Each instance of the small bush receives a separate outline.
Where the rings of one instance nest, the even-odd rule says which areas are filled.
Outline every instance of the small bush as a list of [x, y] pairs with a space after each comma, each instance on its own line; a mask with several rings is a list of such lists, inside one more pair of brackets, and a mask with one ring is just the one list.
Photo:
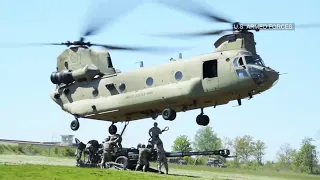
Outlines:
[[74, 157], [75, 155], [75, 150], [71, 148], [67, 147], [65, 148], [63, 148], [62, 151], [62, 155], [68, 157]]
[[189, 165], [194, 165], [195, 161], [195, 159], [191, 157], [185, 156], [187, 157], [183, 157], [183, 158], [187, 163]]
[[25, 150], [23, 150], [26, 154], [35, 155], [39, 155], [41, 152], [40, 148], [32, 145], [27, 145], [23, 148]]
[[4, 145], [0, 145], [0, 154], [3, 154], [5, 151], [5, 146]]
[[54, 147], [54, 154], [57, 155], [59, 154], [59, 150], [58, 147]]
[[23, 154], [24, 153], [23, 148], [23, 146], [19, 145], [9, 145], [7, 146], [9, 150], [17, 154]]

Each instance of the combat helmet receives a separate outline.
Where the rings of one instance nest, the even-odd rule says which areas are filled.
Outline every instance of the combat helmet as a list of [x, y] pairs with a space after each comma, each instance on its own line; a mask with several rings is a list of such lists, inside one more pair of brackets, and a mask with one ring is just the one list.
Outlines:
[[137, 146], [137, 149], [141, 148], [142, 144], [140, 142]]

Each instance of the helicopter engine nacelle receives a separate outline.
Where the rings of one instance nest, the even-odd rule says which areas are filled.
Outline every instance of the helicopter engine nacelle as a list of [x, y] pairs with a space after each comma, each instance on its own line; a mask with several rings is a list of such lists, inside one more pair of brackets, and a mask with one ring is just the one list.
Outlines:
[[71, 83], [75, 81], [79, 81], [91, 80], [96, 76], [101, 74], [100, 70], [95, 66], [93, 65], [86, 65], [86, 66], [80, 69], [72, 71], [70, 70], [64, 70], [60, 72], [53, 72], [50, 77], [52, 83], [55, 84], [67, 84]]

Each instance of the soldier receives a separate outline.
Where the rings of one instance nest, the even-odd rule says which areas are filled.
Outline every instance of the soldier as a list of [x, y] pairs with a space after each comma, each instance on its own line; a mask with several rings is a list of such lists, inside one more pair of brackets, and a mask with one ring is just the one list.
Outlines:
[[80, 142], [81, 143], [77, 144], [76, 156], [76, 160], [78, 164], [81, 159], [82, 154], [84, 150], [86, 147], [86, 145], [84, 143]]
[[96, 154], [99, 148], [99, 142], [96, 140], [89, 140], [87, 144], [85, 150], [89, 152], [88, 163], [95, 163], [96, 160], [95, 159]]
[[159, 128], [157, 122], [154, 122], [154, 127], [150, 128], [149, 133], [149, 134], [151, 138], [151, 142], [152, 146], [153, 149], [156, 142], [157, 141], [161, 141], [161, 139], [159, 137], [160, 133], [161, 135], [163, 131]]
[[151, 149], [147, 148], [146, 147], [144, 144], [138, 144], [139, 156], [138, 163], [137, 161], [136, 169], [134, 170], [138, 171], [143, 165], [143, 169], [142, 167], [143, 172], [147, 172], [148, 171], [150, 166], [149, 161], [149, 160], [151, 153]]
[[95, 153], [99, 148], [99, 142], [96, 140], [92, 140], [88, 141], [88, 142], [86, 146], [86, 149], [93, 153]]
[[122, 139], [121, 135], [117, 134], [113, 134], [115, 135], [110, 136], [110, 140], [115, 141], [116, 141], [116, 148], [117, 150], [116, 151], [120, 150], [121, 152], [122, 148], [122, 144], [120, 143], [122, 143]]
[[110, 153], [114, 152], [114, 148], [118, 140], [119, 139], [111, 140], [110, 137], [106, 138], [104, 143], [103, 146], [103, 153], [101, 165], [101, 168], [106, 168], [106, 162], [108, 162], [112, 161], [112, 156], [111, 156], [112, 154]]
[[166, 156], [165, 152], [166, 153], [164, 149], [163, 144], [161, 141], [156, 141], [156, 146], [158, 158], [158, 170], [160, 174], [161, 172], [162, 165], [164, 165], [165, 166], [166, 174], [168, 174], [168, 164]]

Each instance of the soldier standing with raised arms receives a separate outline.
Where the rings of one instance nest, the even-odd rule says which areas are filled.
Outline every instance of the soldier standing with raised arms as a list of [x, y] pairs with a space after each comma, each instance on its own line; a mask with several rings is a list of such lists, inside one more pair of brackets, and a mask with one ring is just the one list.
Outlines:
[[167, 126], [164, 130], [162, 130], [158, 127], [158, 123], [156, 122], [154, 122], [154, 127], [150, 128], [149, 133], [149, 134], [151, 138], [152, 149], [153, 147], [154, 149], [154, 146], [158, 140], [159, 141], [162, 143], [162, 142], [159, 136], [163, 132], [169, 129], [168, 128]]

